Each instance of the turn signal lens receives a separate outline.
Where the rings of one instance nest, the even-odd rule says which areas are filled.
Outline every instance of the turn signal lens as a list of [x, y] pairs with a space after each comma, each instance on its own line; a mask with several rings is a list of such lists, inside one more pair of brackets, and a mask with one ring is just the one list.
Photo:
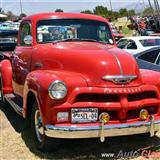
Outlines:
[[57, 122], [64, 122], [68, 121], [69, 117], [69, 113], [67, 112], [58, 112], [57, 115]]
[[140, 112], [139, 116], [141, 120], [146, 120], [148, 118], [149, 114], [147, 110], [146, 109], [142, 109]]
[[99, 118], [100, 122], [108, 123], [110, 121], [110, 117], [108, 113], [104, 112], [100, 114]]

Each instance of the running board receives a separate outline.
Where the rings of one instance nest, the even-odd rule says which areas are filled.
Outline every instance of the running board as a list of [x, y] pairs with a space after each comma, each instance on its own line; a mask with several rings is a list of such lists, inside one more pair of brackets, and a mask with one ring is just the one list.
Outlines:
[[6, 100], [12, 107], [19, 115], [22, 115], [23, 110], [22, 106], [24, 105], [20, 102], [22, 101], [17, 99], [20, 99], [18, 98], [13, 94], [5, 94], [4, 97]]

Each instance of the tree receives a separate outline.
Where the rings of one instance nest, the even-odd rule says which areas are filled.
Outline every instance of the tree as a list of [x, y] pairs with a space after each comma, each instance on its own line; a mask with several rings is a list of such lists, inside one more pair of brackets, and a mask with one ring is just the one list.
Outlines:
[[119, 11], [119, 12], [108, 10], [107, 7], [99, 6], [97, 6], [93, 11], [93, 12], [90, 10], [85, 10], [80, 12], [82, 13], [93, 14], [101, 16], [105, 18], [114, 20], [120, 18], [118, 17], [131, 16], [135, 15], [135, 10], [128, 10], [125, 8], [121, 8]]
[[121, 8], [119, 11], [119, 13], [121, 17], [128, 16], [128, 12], [126, 8]]
[[83, 10], [85, 11], [81, 11], [81, 13], [89, 14], [93, 14], [94, 13], [90, 10]]
[[19, 19], [22, 19], [27, 16], [25, 13], [21, 13], [19, 17]]
[[152, 11], [153, 12], [151, 8], [149, 7], [150, 8], [146, 8], [143, 12], [144, 17], [145, 16], [152, 15]]
[[12, 19], [14, 15], [11, 11], [9, 11], [7, 12], [8, 20], [12, 20]]
[[113, 12], [113, 18], [116, 20], [120, 17], [119, 12]]
[[56, 9], [55, 12], [63, 12], [63, 10], [61, 9]]
[[129, 10], [128, 12], [128, 16], [134, 16], [136, 14], [135, 11], [136, 10]]
[[94, 10], [94, 14], [102, 16], [106, 18], [108, 17], [108, 11], [107, 7], [99, 6], [97, 6]]

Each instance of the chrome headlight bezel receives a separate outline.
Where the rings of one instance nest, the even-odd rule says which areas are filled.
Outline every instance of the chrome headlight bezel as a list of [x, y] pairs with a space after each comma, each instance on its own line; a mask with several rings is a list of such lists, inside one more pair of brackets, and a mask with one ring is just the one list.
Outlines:
[[[68, 90], [66, 85], [63, 81], [59, 80], [54, 80], [56, 81], [52, 82], [48, 89], [48, 92], [51, 99], [55, 99], [59, 100], [65, 98], [67, 94], [67, 92]], [[64, 89], [63, 90], [59, 90], [59, 91], [55, 89], [59, 86], [57, 85], [62, 85], [60, 86]]]

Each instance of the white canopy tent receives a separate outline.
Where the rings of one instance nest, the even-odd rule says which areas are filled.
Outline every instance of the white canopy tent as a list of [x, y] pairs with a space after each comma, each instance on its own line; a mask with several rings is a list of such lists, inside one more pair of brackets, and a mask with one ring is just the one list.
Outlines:
[[7, 15], [0, 13], [0, 18], [7, 18]]

